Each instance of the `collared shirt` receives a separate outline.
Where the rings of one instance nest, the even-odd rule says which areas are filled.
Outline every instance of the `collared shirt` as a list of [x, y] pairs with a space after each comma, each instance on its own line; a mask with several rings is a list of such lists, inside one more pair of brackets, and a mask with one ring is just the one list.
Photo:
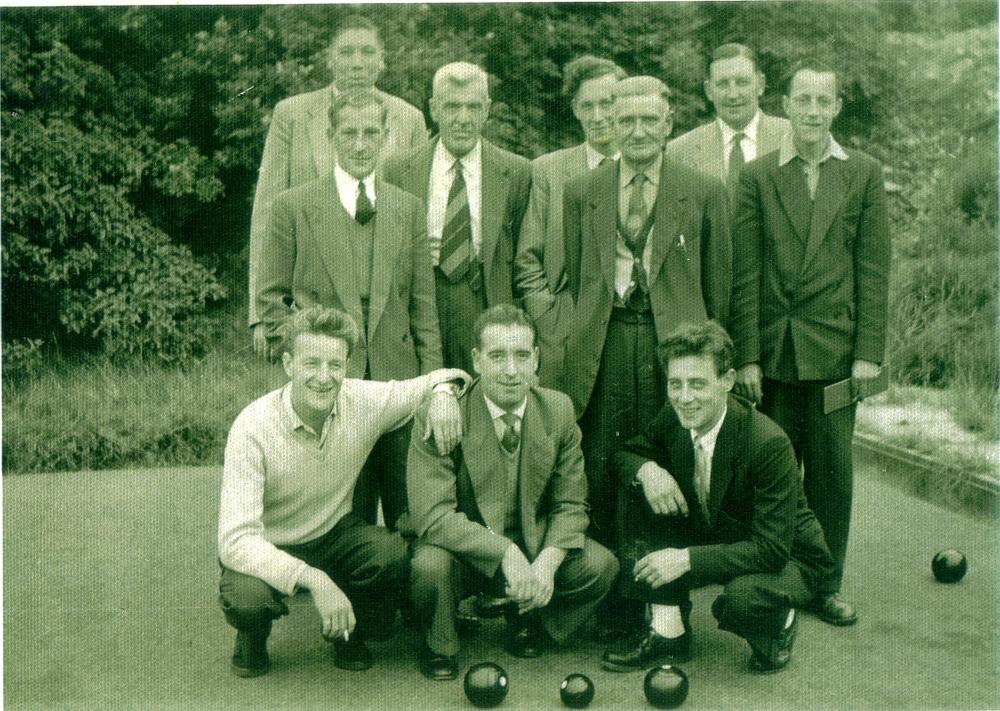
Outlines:
[[[759, 108], [746, 127], [741, 130], [743, 134], [740, 144], [744, 157], [745, 163], [757, 158], [758, 135], [761, 113]], [[721, 119], [716, 119], [722, 138], [724, 170], [728, 175], [730, 155], [732, 151], [734, 139], [737, 131]]]
[[717, 423], [704, 435], [698, 435], [695, 430], [689, 430], [693, 445], [697, 446], [700, 439], [701, 447], [705, 454], [706, 466], [706, 488], [709, 486], [711, 474], [711, 465], [719, 432], [727, 414], [728, 406], [726, 404]]
[[779, 148], [778, 165], [783, 166], [797, 158], [801, 161], [803, 173], [807, 184], [811, 199], [815, 199], [816, 190], [818, 186], [820, 166], [829, 159], [848, 160], [848, 155], [842, 146], [830, 134], [827, 148], [819, 159], [814, 161], [805, 158], [800, 155], [794, 143], [792, 132], [786, 132], [782, 137]]
[[590, 171], [597, 167], [606, 158], [613, 160], [618, 160], [621, 152], [617, 151], [611, 155], [606, 156], [595, 149], [588, 143], [584, 142], [587, 166]]
[[359, 191], [359, 183], [364, 182], [367, 197], [374, 207], [376, 200], [374, 172], [361, 181], [346, 172], [338, 163], [335, 167], [334, 172], [338, 192], [341, 204], [353, 220], [355, 218]]
[[492, 402], [489, 397], [484, 396], [487, 408], [492, 418], [494, 427], [498, 440], [502, 440], [507, 426], [502, 417], [509, 412], [517, 417], [515, 425], [515, 431], [520, 435], [525, 409], [526, 411], [527, 398], [524, 399], [520, 405], [513, 410], [509, 411], [504, 409]]
[[229, 433], [225, 451], [218, 530], [219, 559], [226, 568], [258, 578], [285, 594], [291, 594], [307, 564], [276, 547], [312, 541], [330, 530], [351, 508], [357, 477], [380, 435], [405, 423], [441, 376], [432, 373], [409, 380], [384, 382], [344, 379], [332, 413], [318, 433], [303, 422], [291, 406], [290, 384], [269, 393], [247, 406], [237, 417]]
[[[439, 260], [442, 234], [445, 224], [446, 211], [449, 193], [455, 176], [454, 167], [456, 159], [439, 139], [435, 149], [430, 172], [428, 198], [427, 226], [433, 264], [438, 266]], [[482, 141], [479, 141], [472, 150], [460, 159], [470, 213], [473, 246], [477, 256], [481, 253], [481, 223]]]
[[[634, 256], [619, 234], [616, 239], [615, 274], [615, 289], [619, 297], [623, 299], [625, 295], [632, 286], [632, 276]], [[647, 178], [643, 186], [643, 195], [647, 210], [653, 210], [658, 191], [662, 166], [662, 154], [659, 154], [651, 166], [643, 171]], [[619, 160], [619, 179], [618, 202], [619, 215], [622, 219], [627, 214], [632, 188], [632, 181], [636, 173], [625, 161]], [[642, 256], [642, 266], [648, 276], [652, 252], [652, 239], [647, 239]]]

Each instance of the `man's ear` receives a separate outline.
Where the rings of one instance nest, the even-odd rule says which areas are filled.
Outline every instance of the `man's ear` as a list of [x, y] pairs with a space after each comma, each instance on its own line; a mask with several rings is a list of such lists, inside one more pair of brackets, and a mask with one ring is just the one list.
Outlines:
[[736, 371], [731, 368], [721, 376], [720, 375], [720, 380], [724, 383], [726, 391], [731, 391], [735, 384], [736, 376]]
[[291, 353], [285, 350], [282, 354], [282, 362], [283, 368], [287, 376], [291, 379], [291, 365], [293, 357]]

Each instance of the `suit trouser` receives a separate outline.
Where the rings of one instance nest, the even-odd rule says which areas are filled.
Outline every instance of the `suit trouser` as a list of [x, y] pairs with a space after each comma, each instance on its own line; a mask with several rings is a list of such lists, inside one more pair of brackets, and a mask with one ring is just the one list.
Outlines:
[[848, 542], [852, 501], [853, 479], [852, 445], [856, 408], [855, 403], [827, 415], [823, 415], [823, 388], [833, 381], [810, 381], [791, 384], [769, 379], [764, 379], [762, 411], [776, 421], [788, 435], [804, 472], [803, 485], [807, 501], [820, 524], [828, 547], [836, 564], [835, 581], [838, 590], [842, 581]]
[[376, 523], [378, 502], [381, 498], [383, 516], [386, 527], [395, 532], [401, 515], [408, 510], [406, 487], [406, 466], [413, 421], [382, 435], [375, 444], [358, 478], [352, 505], [353, 511], [371, 525]]
[[[486, 307], [485, 286], [480, 279], [479, 290], [474, 290], [469, 276], [453, 283], [439, 269], [435, 267], [436, 301], [441, 334], [444, 368], [460, 368], [471, 374], [474, 370], [472, 362], [471, 349], [474, 344], [473, 324]], [[482, 266], [477, 264], [476, 268], [482, 272]]]
[[579, 422], [582, 433], [582, 447], [588, 484], [588, 497], [591, 524], [588, 534], [609, 548], [615, 549], [615, 509], [617, 492], [616, 477], [608, 465], [609, 458], [629, 439], [642, 431], [663, 405], [664, 387], [661, 369], [656, 354], [657, 339], [651, 313], [640, 315], [616, 307], [612, 312], [594, 388], [587, 406]]
[[[680, 607], [686, 624], [691, 607], [690, 590], [706, 583], [700, 583], [689, 573], [657, 589], [636, 581], [632, 572], [637, 561], [651, 552], [665, 548], [679, 548], [724, 542], [714, 535], [697, 511], [697, 502], [688, 502], [690, 514], [686, 516], [655, 514], [650, 508], [640, 487], [625, 484], [619, 488], [619, 509], [618, 522], [620, 546], [618, 552], [622, 573], [619, 579], [619, 592], [624, 599]], [[720, 596], [715, 599], [711, 608], [720, 628], [745, 638], [770, 637], [783, 629], [789, 608], [805, 606], [815, 595], [813, 575], [793, 559], [777, 571], [765, 571], [735, 576], [726, 582]]]
[[[426, 644], [437, 654], [456, 655], [460, 647], [456, 624], [458, 603], [467, 594], [482, 591], [503, 594], [504, 576], [499, 570], [493, 578], [488, 578], [461, 561], [448, 550], [425, 543], [417, 543], [412, 560], [411, 586], [414, 608], [425, 632]], [[569, 551], [555, 576], [554, 593], [548, 605], [540, 610], [538, 615], [545, 630], [557, 642], [562, 643], [591, 617], [613, 584], [618, 572], [618, 563], [609, 550], [588, 538], [581, 549]]]
[[[409, 574], [408, 545], [398, 534], [368, 524], [349, 512], [329, 532], [309, 542], [278, 547], [309, 565], [324, 571], [344, 592], [351, 602], [361, 634], [389, 621], [404, 598]], [[272, 621], [288, 613], [285, 595], [258, 578], [223, 567], [219, 585], [219, 598], [227, 622], [236, 629], [258, 637], [265, 637], [270, 633]]]

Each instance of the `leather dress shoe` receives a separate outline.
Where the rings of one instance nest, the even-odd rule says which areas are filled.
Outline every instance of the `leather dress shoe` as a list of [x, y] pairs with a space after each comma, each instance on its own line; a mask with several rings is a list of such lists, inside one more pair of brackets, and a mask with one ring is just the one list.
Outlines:
[[474, 608], [476, 615], [482, 618], [495, 618], [504, 615], [507, 611], [510, 605], [510, 601], [505, 597], [500, 597], [484, 592], [475, 597]]
[[837, 626], [847, 626], [855, 624], [858, 618], [855, 608], [841, 597], [838, 592], [825, 595], [818, 595], [811, 603], [807, 609], [826, 623]]
[[369, 669], [372, 665], [372, 659], [371, 654], [364, 642], [355, 636], [346, 641], [339, 639], [334, 640], [335, 656], [335, 667], [351, 671], [361, 671]]
[[618, 672], [636, 671], [666, 663], [676, 663], [690, 659], [691, 631], [686, 631], [678, 637], [668, 638], [657, 634], [650, 629], [630, 635], [605, 651], [602, 656], [601, 665], [606, 670]]
[[248, 678], [264, 675], [269, 669], [269, 659], [266, 647], [267, 636], [252, 636], [245, 632], [238, 630], [231, 666], [232, 671], [237, 677]]
[[773, 637], [761, 639], [747, 639], [753, 652], [749, 661], [750, 670], [757, 674], [771, 674], [779, 671], [785, 667], [790, 660], [792, 647], [797, 634], [798, 622], [798, 616], [795, 615], [791, 624]]
[[511, 629], [507, 640], [506, 649], [511, 655], [521, 658], [536, 658], [542, 655], [544, 651], [544, 632], [535, 624], [524, 624], [520, 625], [509, 625]]
[[435, 652], [424, 642], [421, 649], [419, 663], [420, 672], [427, 678], [434, 681], [444, 681], [456, 679], [458, 674], [456, 656], [443, 655]]

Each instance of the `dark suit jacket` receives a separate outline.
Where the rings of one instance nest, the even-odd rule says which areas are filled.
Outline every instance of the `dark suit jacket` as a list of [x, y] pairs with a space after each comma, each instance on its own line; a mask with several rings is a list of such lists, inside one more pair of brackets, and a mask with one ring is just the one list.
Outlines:
[[[714, 319], [728, 327], [732, 315], [730, 305], [732, 255], [725, 189], [721, 182], [665, 158], [662, 166], [652, 239], [651, 266], [648, 282], [657, 338], [662, 339], [681, 322]], [[615, 259], [618, 201], [618, 164], [610, 162], [568, 183], [565, 190], [564, 221], [568, 287], [577, 305], [567, 339], [562, 390], [571, 396], [578, 415], [583, 413], [594, 386], [615, 295]]]
[[747, 362], [760, 361], [765, 376], [787, 381], [791, 366], [784, 361], [787, 337], [793, 343], [798, 380], [833, 380], [850, 376], [852, 360], [862, 359], [880, 363], [884, 357], [890, 247], [881, 165], [874, 159], [858, 151], [848, 150], [847, 161], [830, 158], [822, 164], [814, 206], [798, 158], [779, 168], [778, 150], [752, 161], [743, 170], [734, 221], [737, 275], [733, 301], [742, 305], [738, 312], [750, 320], [736, 324], [734, 331], [746, 337]]
[[[817, 586], [832, 574], [833, 562], [816, 519], [806, 502], [793, 449], [787, 437], [776, 423], [734, 397], [730, 397], [726, 416], [719, 433], [712, 459], [708, 506], [711, 525], [705, 532], [705, 544], [690, 547], [691, 577], [696, 584], [723, 583], [738, 575], [778, 571], [790, 560], [798, 561], [811, 585]], [[634, 480], [642, 463], [653, 461], [670, 472], [684, 495], [691, 515], [700, 516], [694, 482], [694, 452], [690, 431], [682, 427], [669, 402], [649, 425], [644, 433], [630, 440], [611, 462], [625, 482]]]
[[[524, 158], [501, 149], [482, 139], [481, 232], [481, 257], [484, 267], [485, 287], [488, 307], [500, 303], [513, 303], [513, 262], [517, 240], [527, 203], [531, 180], [530, 163]], [[387, 180], [421, 199], [427, 205], [431, 167], [437, 139], [423, 146], [389, 157], [384, 164], [383, 172]]]
[[[420, 437], [412, 437], [407, 467], [407, 487], [411, 522], [421, 541], [444, 548], [486, 576], [494, 576], [511, 541], [504, 536], [506, 464], [481, 388], [477, 382], [459, 401], [463, 416], [463, 434], [460, 446], [450, 455], [439, 455], [432, 442], [426, 442]], [[588, 521], [586, 505], [587, 487], [580, 444], [581, 436], [569, 398], [557, 391], [535, 387], [529, 393], [521, 431], [519, 490], [518, 494], [521, 530], [526, 555], [530, 561], [547, 545], [567, 549], [582, 549]], [[423, 432], [425, 410], [419, 412], [414, 426], [416, 432]]]
[[442, 355], [434, 283], [422, 205], [417, 198], [377, 178], [373, 257], [368, 323], [366, 327], [356, 284], [352, 248], [343, 230], [337, 226], [352, 220], [340, 203], [333, 174], [281, 193], [275, 200], [269, 228], [263, 241], [257, 296], [259, 315], [272, 334], [291, 310], [285, 301], [290, 296], [297, 308], [318, 305], [339, 308], [352, 315], [363, 335], [349, 363], [348, 377], [363, 378], [367, 359], [372, 380], [406, 379], [441, 367]]

